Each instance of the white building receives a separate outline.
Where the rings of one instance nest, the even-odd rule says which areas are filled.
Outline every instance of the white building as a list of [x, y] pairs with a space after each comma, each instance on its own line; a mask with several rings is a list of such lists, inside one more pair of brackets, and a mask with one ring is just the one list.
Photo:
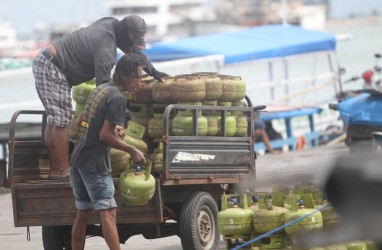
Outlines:
[[104, 5], [106, 10], [106, 14], [121, 19], [128, 15], [136, 14], [145, 19], [147, 26], [147, 34], [146, 36], [148, 40], [162, 40], [168, 38], [171, 36], [186, 36], [195, 35], [196, 26], [202, 23], [216, 20], [216, 16], [214, 8], [211, 6], [206, 4], [204, 0], [131, 0], [105, 0]]
[[17, 51], [17, 35], [16, 31], [11, 25], [9, 22], [4, 22], [0, 20], [0, 57], [9, 57], [15, 55]]

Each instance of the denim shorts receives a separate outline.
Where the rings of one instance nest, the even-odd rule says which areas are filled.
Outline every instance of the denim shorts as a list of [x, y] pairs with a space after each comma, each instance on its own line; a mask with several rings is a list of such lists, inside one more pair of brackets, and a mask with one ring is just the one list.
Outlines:
[[70, 184], [72, 188], [75, 199], [75, 204], [77, 209], [83, 210], [90, 209], [100, 210], [109, 209], [117, 207], [117, 205], [114, 198], [115, 190], [112, 177], [108, 175], [100, 174], [92, 172], [82, 170], [76, 167], [71, 167], [70, 174]]

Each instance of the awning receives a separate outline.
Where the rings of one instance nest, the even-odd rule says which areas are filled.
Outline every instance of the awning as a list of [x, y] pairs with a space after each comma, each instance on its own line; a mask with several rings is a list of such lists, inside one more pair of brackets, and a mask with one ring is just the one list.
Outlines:
[[261, 59], [281, 57], [321, 51], [334, 51], [336, 47], [336, 40], [335, 36], [327, 32], [308, 30], [297, 26], [287, 25], [268, 25], [257, 27], [244, 29], [239, 31], [192, 37], [178, 40], [171, 42], [163, 42], [154, 44], [152, 47], [144, 52], [152, 62], [159, 62], [218, 54], [223, 55], [225, 64], [237, 63], [242, 62]]

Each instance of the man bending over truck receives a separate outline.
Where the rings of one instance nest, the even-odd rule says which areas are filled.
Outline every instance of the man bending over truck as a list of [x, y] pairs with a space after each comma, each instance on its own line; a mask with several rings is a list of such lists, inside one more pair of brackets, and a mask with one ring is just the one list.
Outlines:
[[124, 132], [123, 128], [125, 119], [126, 100], [122, 92], [127, 91], [134, 92], [141, 83], [141, 78], [143, 70], [142, 66], [144, 62], [143, 58], [139, 55], [130, 53], [122, 56], [117, 63], [113, 77], [111, 82], [103, 84], [94, 89], [89, 96], [82, 113], [78, 118], [77, 122], [80, 127], [80, 135], [71, 157], [70, 182], [75, 199], [75, 203], [78, 210], [72, 229], [72, 250], [82, 249], [85, 239], [86, 231], [86, 227], [93, 210], [97, 210], [100, 214], [104, 238], [110, 250], [120, 249], [120, 243], [116, 225], [116, 203], [114, 199], [115, 190], [111, 174], [110, 147], [128, 152], [135, 164], [145, 164], [145, 159], [143, 153], [134, 147], [129, 145], [123, 140]]
[[140, 50], [146, 49], [144, 39], [146, 31], [146, 24], [143, 18], [136, 15], [130, 15], [121, 20], [110, 17], [101, 18], [88, 26], [77, 30], [65, 36], [61, 39], [56, 40], [40, 51], [33, 61], [33, 70], [38, 94], [47, 113], [47, 126], [45, 132], [45, 141], [48, 150], [50, 162], [50, 171], [48, 179], [64, 180], [68, 178], [69, 167], [69, 125], [72, 118], [71, 87], [96, 78], [97, 86], [110, 81], [111, 70], [116, 65], [117, 48], [126, 53], [135, 53], [141, 55], [145, 60], [143, 68], [150, 75], [159, 80], [168, 74], [157, 71]]

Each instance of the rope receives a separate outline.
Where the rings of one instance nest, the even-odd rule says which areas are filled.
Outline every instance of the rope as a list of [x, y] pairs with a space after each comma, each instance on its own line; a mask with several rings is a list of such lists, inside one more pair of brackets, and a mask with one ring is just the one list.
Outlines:
[[302, 220], [319, 211], [320, 211], [330, 205], [331, 204], [326, 204], [316, 209], [309, 213], [305, 214], [305, 215], [287, 223], [282, 226], [281, 226], [270, 231], [254, 238], [235, 247], [230, 250], [237, 250], [242, 248], [254, 242], [259, 240], [276, 232], [285, 228]]

